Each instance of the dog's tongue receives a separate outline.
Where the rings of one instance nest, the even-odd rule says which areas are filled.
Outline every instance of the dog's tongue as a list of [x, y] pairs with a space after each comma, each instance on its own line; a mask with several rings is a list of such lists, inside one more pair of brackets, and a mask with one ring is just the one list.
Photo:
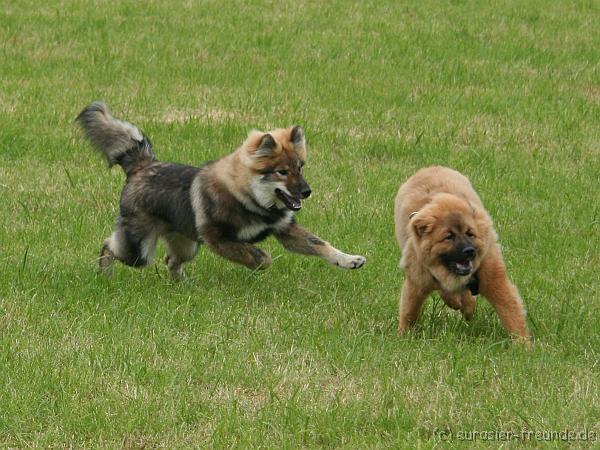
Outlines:
[[462, 262], [456, 262], [456, 266], [460, 274], [465, 274], [465, 275], [470, 273], [472, 269], [472, 262], [470, 261], [466, 261]]
[[302, 206], [301, 204], [301, 200], [295, 198], [289, 195], [283, 191], [279, 189], [275, 189], [277, 190], [275, 191], [278, 196], [290, 210], [296, 211], [300, 210]]

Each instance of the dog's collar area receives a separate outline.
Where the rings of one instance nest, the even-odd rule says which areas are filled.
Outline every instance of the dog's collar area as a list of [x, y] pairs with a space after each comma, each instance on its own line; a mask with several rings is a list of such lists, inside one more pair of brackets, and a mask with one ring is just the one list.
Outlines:
[[470, 291], [473, 296], [475, 296], [479, 294], [479, 281], [477, 273], [474, 273], [468, 282], [466, 286]]
[[[473, 296], [477, 296], [479, 293], [479, 280], [477, 272], [476, 272], [472, 274], [472, 275], [469, 279], [465, 287], [469, 289], [469, 290]], [[441, 284], [437, 278], [432, 274], [431, 273], [432, 278], [441, 286]]]
[[285, 208], [279, 208], [275, 205], [270, 206], [272, 207], [266, 208], [270, 213], [280, 213], [280, 214], [284, 213], [289, 210], [288, 209], [284, 207]]

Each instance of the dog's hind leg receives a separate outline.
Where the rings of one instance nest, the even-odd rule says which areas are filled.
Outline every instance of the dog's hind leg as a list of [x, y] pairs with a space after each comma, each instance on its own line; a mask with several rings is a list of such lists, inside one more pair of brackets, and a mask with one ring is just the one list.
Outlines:
[[472, 319], [477, 301], [475, 296], [471, 294], [471, 292], [467, 290], [462, 293], [461, 298], [461, 312], [465, 320], [469, 321]]
[[114, 253], [110, 249], [110, 238], [105, 240], [104, 244], [101, 250], [98, 262], [99, 266], [99, 272], [108, 276], [112, 276], [112, 265], [115, 259]]
[[192, 260], [198, 251], [198, 242], [190, 239], [176, 232], [172, 232], [163, 236], [167, 246], [167, 254], [165, 261], [173, 279], [181, 279], [185, 277], [185, 274], [183, 270], [183, 263]]
[[457, 310], [462, 310], [462, 297], [460, 293], [455, 293], [440, 291], [440, 296], [446, 305], [452, 309]]
[[99, 261], [100, 271], [110, 274], [110, 268], [115, 258], [127, 265], [134, 267], [144, 267], [152, 260], [155, 249], [159, 231], [152, 223], [146, 223], [145, 221], [136, 219], [119, 217], [117, 221], [117, 227], [110, 237], [106, 239], [102, 248]]
[[452, 293], [440, 291], [440, 295], [443, 300], [447, 306], [451, 308], [456, 310], [460, 310], [465, 320], [470, 321], [473, 315], [476, 303], [476, 298], [467, 290], [457, 293]]

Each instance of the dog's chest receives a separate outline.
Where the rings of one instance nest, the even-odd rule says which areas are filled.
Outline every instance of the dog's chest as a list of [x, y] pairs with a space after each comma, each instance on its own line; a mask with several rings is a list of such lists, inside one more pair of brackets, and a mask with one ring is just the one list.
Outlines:
[[239, 241], [246, 242], [257, 242], [264, 239], [274, 232], [285, 230], [290, 224], [293, 218], [293, 211], [288, 211], [285, 215], [276, 221], [270, 223], [261, 219], [250, 221], [237, 229], [236, 237]]

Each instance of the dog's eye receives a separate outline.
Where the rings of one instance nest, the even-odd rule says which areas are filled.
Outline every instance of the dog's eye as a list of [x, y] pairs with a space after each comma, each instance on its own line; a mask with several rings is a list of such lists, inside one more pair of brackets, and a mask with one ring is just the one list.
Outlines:
[[281, 169], [276, 171], [279, 175], [283, 176], [287, 176], [288, 172], [289, 171], [285, 169]]
[[455, 237], [453, 233], [448, 233], [445, 237], [444, 239], [448, 241], [450, 241], [454, 240], [454, 236]]

